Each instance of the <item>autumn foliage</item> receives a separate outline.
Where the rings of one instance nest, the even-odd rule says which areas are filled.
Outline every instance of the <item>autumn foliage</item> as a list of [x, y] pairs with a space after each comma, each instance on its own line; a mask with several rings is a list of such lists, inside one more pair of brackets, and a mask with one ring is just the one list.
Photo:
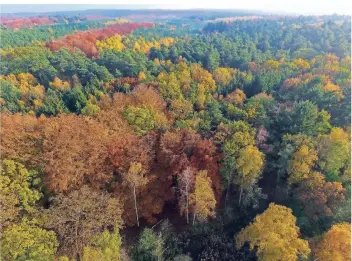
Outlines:
[[56, 21], [47, 17], [30, 17], [26, 18], [20, 17], [1, 17], [0, 20], [1, 25], [5, 26], [6, 28], [15, 29], [34, 26], [37, 25], [54, 24]]
[[62, 47], [74, 52], [75, 48], [80, 50], [85, 53], [89, 57], [97, 57], [99, 54], [97, 43], [97, 41], [101, 41], [113, 36], [118, 35], [122, 35], [127, 34], [139, 28], [149, 28], [153, 26], [153, 23], [144, 23], [133, 23], [115, 24], [102, 28], [98, 29], [94, 29], [87, 31], [79, 31], [65, 37], [51, 41], [47, 42], [46, 45], [49, 49], [53, 51], [59, 51]]

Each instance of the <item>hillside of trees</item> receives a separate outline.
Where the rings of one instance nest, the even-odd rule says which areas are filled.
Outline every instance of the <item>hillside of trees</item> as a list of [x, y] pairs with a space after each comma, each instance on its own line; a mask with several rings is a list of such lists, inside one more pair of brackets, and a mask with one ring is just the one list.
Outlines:
[[41, 17], [6, 17], [1, 20], [0, 107], [1, 111], [0, 242], [0, 260], [65, 261], [300, 261], [348, 261], [351, 257], [351, 148], [351, 16], [281, 16], [210, 11], [150, 11], [149, 15], [140, 11], [91, 11], [82, 13], [48, 14]]

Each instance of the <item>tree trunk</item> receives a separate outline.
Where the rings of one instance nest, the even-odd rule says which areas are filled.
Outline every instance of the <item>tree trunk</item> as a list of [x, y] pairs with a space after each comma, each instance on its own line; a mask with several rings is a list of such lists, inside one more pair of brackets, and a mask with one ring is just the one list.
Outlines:
[[239, 205], [240, 205], [242, 197], [243, 189], [244, 177], [242, 177], [242, 182], [240, 194], [239, 201]]
[[186, 198], [186, 216], [187, 224], [189, 224], [189, 198], [188, 193], [187, 191]]
[[196, 214], [196, 208], [194, 211], [193, 222], [192, 226], [193, 225], [195, 224]]
[[230, 186], [230, 180], [228, 180], [228, 185], [226, 190], [225, 201], [225, 212], [227, 209], [227, 204], [229, 192]]
[[241, 204], [241, 200], [243, 191], [243, 187], [241, 185], [241, 188], [239, 200], [239, 206]]
[[139, 220], [138, 211], [136, 199], [136, 195], [135, 186], [133, 188], [134, 201], [136, 216], [137, 225], [139, 228]]
[[80, 253], [78, 243], [78, 230], [80, 217], [78, 215], [78, 219], [76, 220], [75, 233], [75, 243], [76, 253], [76, 257], [80, 258]]

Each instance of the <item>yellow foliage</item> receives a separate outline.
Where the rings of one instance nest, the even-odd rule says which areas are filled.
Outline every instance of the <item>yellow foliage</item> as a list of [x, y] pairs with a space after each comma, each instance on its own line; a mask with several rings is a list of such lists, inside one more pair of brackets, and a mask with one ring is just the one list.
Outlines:
[[213, 190], [212, 185], [211, 179], [207, 175], [207, 170], [203, 170], [198, 172], [196, 176], [195, 187], [194, 192], [190, 196], [190, 202], [192, 207], [193, 205], [193, 210], [194, 216], [197, 220], [201, 222], [205, 222], [209, 217], [215, 217], [215, 210], [216, 202]]
[[101, 41], [97, 40], [96, 45], [100, 51], [104, 49], [113, 49], [117, 51], [120, 51], [124, 49], [125, 47], [123, 43], [122, 42], [122, 36], [120, 35], [117, 35], [113, 36]]
[[50, 86], [55, 89], [58, 90], [62, 90], [66, 89], [70, 87], [70, 85], [67, 81], [63, 81], [59, 78], [55, 76], [53, 82], [50, 83]]
[[236, 237], [236, 247], [239, 248], [243, 246], [246, 241], [250, 241], [250, 249], [258, 248], [256, 253], [259, 261], [297, 261], [299, 257], [308, 258], [310, 251], [307, 241], [299, 238], [299, 229], [296, 225], [296, 219], [289, 208], [271, 203], [265, 212], [256, 216], [255, 221], [241, 231]]
[[333, 142], [342, 142], [348, 144], [349, 144], [349, 135], [341, 128], [336, 127], [332, 129], [330, 135], [330, 140]]
[[265, 68], [277, 70], [280, 66], [280, 62], [273, 60], [270, 60], [266, 61], [266, 62], [264, 66]]
[[146, 76], [144, 72], [139, 72], [138, 77], [138, 81], [142, 81], [146, 80]]
[[200, 66], [201, 65], [195, 63], [191, 65], [191, 76], [193, 80], [204, 85], [205, 90], [210, 92], [215, 91], [216, 87], [216, 85], [211, 73], [206, 70]]
[[128, 23], [132, 21], [126, 19], [120, 18], [115, 18], [115, 20], [107, 21], [105, 24], [106, 26], [115, 24], [119, 24]]
[[147, 184], [148, 183], [148, 179], [145, 176], [145, 171], [142, 166], [140, 162], [132, 162], [128, 171], [124, 177], [126, 183], [130, 186], [136, 188], [141, 187]]
[[145, 53], [149, 53], [150, 49], [153, 47], [157, 48], [155, 49], [160, 49], [161, 47], [161, 45], [165, 45], [167, 47], [174, 43], [175, 41], [175, 39], [171, 37], [168, 37], [162, 38], [158, 40], [153, 39], [152, 41], [147, 41], [143, 38], [141, 37], [139, 37], [135, 42], [133, 46], [133, 50], [137, 51], [141, 51]]
[[36, 109], [42, 106], [42, 101], [44, 98], [45, 94], [45, 90], [44, 86], [40, 85], [32, 74], [28, 73], [21, 73], [17, 75], [11, 74], [10, 74], [6, 76], [2, 75], [0, 78], [10, 82], [17, 88], [18, 88], [21, 94], [21, 99], [18, 104], [22, 107], [26, 106], [24, 105], [30, 106], [30, 104], [27, 104], [30, 101], [35, 100], [31, 103], [33, 103], [35, 109]]
[[205, 105], [206, 97], [205, 90], [205, 86], [202, 84], [198, 84], [197, 87], [197, 105], [199, 109], [204, 109]]
[[215, 69], [213, 73], [214, 79], [216, 83], [221, 85], [224, 86], [228, 85], [232, 79], [233, 75], [234, 69], [230, 68], [225, 68], [219, 67]]
[[303, 145], [294, 153], [292, 158], [289, 162], [288, 172], [289, 176], [288, 182], [291, 183], [296, 183], [308, 178], [316, 161], [318, 160], [317, 154], [315, 150], [310, 148], [306, 145]]
[[331, 229], [323, 235], [321, 239], [317, 244], [317, 246], [313, 249], [314, 255], [318, 260], [327, 261], [349, 261], [351, 258], [351, 243], [350, 239], [351, 231], [351, 225], [347, 223], [342, 223], [333, 225]]
[[258, 177], [262, 170], [264, 162], [264, 154], [258, 150], [258, 148], [252, 145], [250, 145], [242, 149], [236, 162], [236, 167], [238, 171], [238, 175], [236, 178], [236, 183], [242, 188], [247, 188], [253, 185], [253, 183], [257, 181]]
[[340, 87], [339, 86], [334, 84], [330, 82], [328, 82], [324, 87], [324, 91], [327, 92], [331, 92], [335, 94], [337, 96], [338, 100], [342, 99], [344, 96]]
[[42, 101], [41, 101], [37, 99], [36, 98], [33, 102], [34, 108], [37, 109], [43, 106], [43, 105]]
[[309, 69], [310, 67], [309, 61], [299, 58], [300, 59], [294, 59], [293, 62], [299, 69]]

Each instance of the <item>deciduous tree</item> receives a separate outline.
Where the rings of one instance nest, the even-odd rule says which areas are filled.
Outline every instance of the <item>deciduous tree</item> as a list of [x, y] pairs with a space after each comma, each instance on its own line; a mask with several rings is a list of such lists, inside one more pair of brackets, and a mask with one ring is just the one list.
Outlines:
[[46, 183], [50, 189], [59, 192], [72, 188], [76, 188], [82, 185], [85, 180], [90, 180], [95, 185], [106, 182], [111, 176], [112, 171], [106, 163], [107, 155], [107, 130], [103, 126], [92, 119], [80, 116], [70, 115], [62, 115], [58, 117], [50, 118], [44, 128], [44, 140], [43, 145], [44, 157], [46, 164], [44, 169], [46, 173]]
[[118, 225], [111, 234], [108, 230], [106, 230], [92, 239], [90, 244], [84, 248], [82, 257], [81, 261], [92, 261], [90, 260], [99, 261], [121, 261], [120, 255], [120, 251], [122, 242], [122, 239], [119, 233]]
[[313, 249], [314, 256], [319, 260], [330, 261], [346, 261], [350, 260], [351, 256], [351, 242], [350, 238], [351, 232], [351, 225], [347, 223], [341, 223], [332, 226], [330, 230], [325, 233]]
[[195, 224], [196, 219], [201, 222], [205, 222], [209, 217], [215, 217], [215, 210], [216, 202], [213, 190], [212, 191], [211, 180], [207, 175], [207, 170], [202, 170], [197, 173], [195, 182], [194, 191], [190, 196], [193, 214], [193, 224]]
[[180, 211], [181, 215], [185, 215], [186, 216], [187, 224], [189, 223], [189, 217], [190, 199], [190, 195], [192, 190], [193, 190], [195, 175], [194, 171], [192, 168], [188, 167], [179, 175], [179, 184], [180, 196], [179, 203]]
[[119, 199], [110, 197], [107, 193], [94, 190], [84, 185], [82, 188], [73, 191], [66, 196], [62, 194], [56, 196], [51, 207], [45, 211], [46, 220], [46, 227], [52, 229], [57, 233], [60, 244], [59, 253], [64, 254], [68, 254], [70, 258], [75, 258], [81, 256], [84, 246], [87, 246], [94, 236], [98, 235], [102, 230], [114, 225], [121, 226], [122, 224], [122, 208]]
[[127, 174], [124, 175], [124, 179], [128, 186], [131, 187], [134, 200], [134, 205], [136, 214], [136, 218], [137, 226], [139, 226], [139, 219], [137, 203], [136, 189], [138, 189], [143, 186], [147, 184], [148, 180], [145, 176], [145, 171], [142, 167], [141, 163], [139, 162], [132, 162], [129, 169]]
[[37, 172], [35, 171], [29, 171], [21, 164], [11, 160], [3, 160], [1, 164], [0, 187], [0, 198], [1, 210], [0, 220], [3, 228], [9, 225], [18, 215], [22, 211], [28, 212], [32, 212], [34, 205], [40, 198], [40, 193], [32, 185], [37, 185], [38, 181]]
[[257, 248], [257, 256], [259, 261], [279, 261], [283, 260], [292, 261], [296, 261], [300, 258], [307, 258], [310, 253], [310, 249], [306, 240], [299, 238], [299, 229], [296, 225], [296, 219], [289, 208], [271, 203], [266, 211], [255, 218], [254, 222], [250, 224], [239, 233], [236, 237], [236, 247], [239, 248], [243, 246], [249, 240], [251, 249]]
[[13, 224], [4, 231], [1, 236], [1, 250], [0, 248], [1, 257], [5, 260], [26, 260], [49, 261], [54, 261], [56, 252], [58, 246], [58, 242], [55, 233], [52, 231], [48, 231], [39, 227], [35, 220], [31, 221], [24, 218], [19, 224]]

